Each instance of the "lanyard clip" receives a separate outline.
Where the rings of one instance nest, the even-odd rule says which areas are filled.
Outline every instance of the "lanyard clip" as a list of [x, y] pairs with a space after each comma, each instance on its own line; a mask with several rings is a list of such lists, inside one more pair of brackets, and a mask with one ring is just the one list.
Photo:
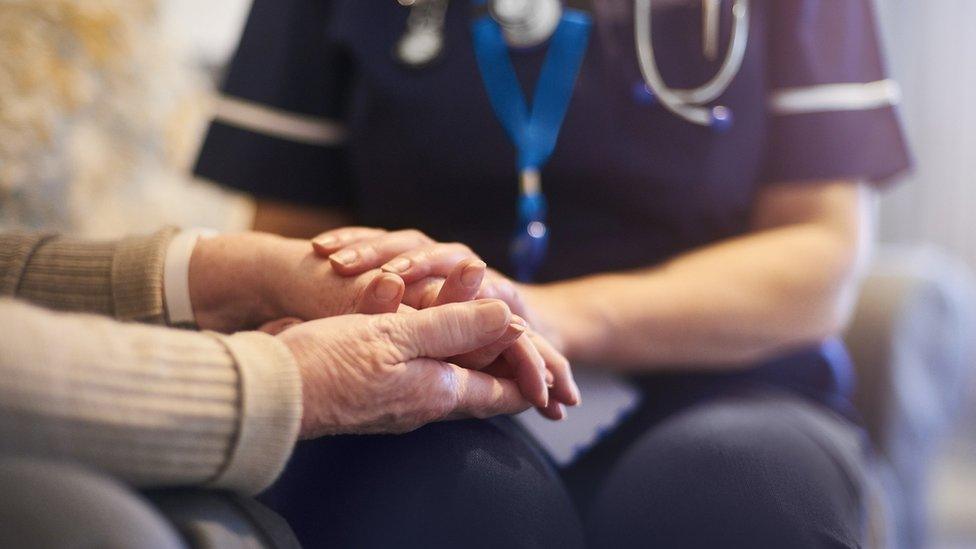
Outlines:
[[518, 221], [510, 249], [510, 257], [518, 280], [522, 282], [530, 282], [543, 263], [547, 253], [549, 238], [548, 228], [546, 224], [547, 204], [541, 189], [541, 178], [538, 169], [531, 168], [520, 171], [520, 195], [518, 205]]

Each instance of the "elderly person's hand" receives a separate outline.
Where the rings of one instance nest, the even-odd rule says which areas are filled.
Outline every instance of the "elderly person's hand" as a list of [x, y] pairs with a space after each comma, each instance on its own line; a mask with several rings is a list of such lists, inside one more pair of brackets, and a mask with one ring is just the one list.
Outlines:
[[[399, 275], [407, 285], [403, 302], [413, 307], [424, 308], [443, 301], [443, 295], [447, 289], [442, 278], [456, 272], [460, 262], [474, 262], [478, 257], [467, 246], [457, 243], [437, 243], [419, 231], [411, 230], [390, 232], [380, 229], [360, 227], [348, 227], [327, 232], [313, 239], [313, 248], [319, 256], [329, 258], [335, 273], [354, 278], [378, 268]], [[578, 405], [581, 399], [568, 362], [552, 344], [535, 330], [529, 330], [526, 338], [519, 339], [507, 353], [511, 355], [538, 356], [552, 375], [551, 400], [547, 409], [541, 411], [548, 417], [557, 419], [565, 415], [561, 405]], [[542, 323], [522, 298], [523, 288], [496, 272], [489, 270], [488, 275], [465, 292], [456, 292], [456, 300], [479, 298], [494, 298], [504, 300], [514, 312], [525, 318], [537, 329]]]
[[[191, 257], [189, 273], [189, 290], [195, 317], [200, 328], [229, 332], [254, 327], [267, 323], [266, 332], [294, 322], [280, 319], [292, 317], [298, 320], [310, 320], [352, 313], [378, 314], [395, 312], [399, 309], [404, 292], [403, 280], [374, 268], [352, 277], [338, 275], [330, 263], [320, 260], [309, 247], [308, 241], [288, 239], [262, 233], [240, 233], [199, 240]], [[556, 404], [550, 403], [545, 363], [538, 353], [522, 344], [513, 345], [526, 322], [517, 316], [507, 342], [503, 340], [454, 358], [454, 364], [517, 380], [524, 396], [534, 405], [541, 408]], [[430, 300], [429, 306], [473, 299], [485, 275], [484, 262], [473, 260], [457, 264], [454, 270], [438, 280], [439, 293]]]
[[[328, 263], [316, 259], [305, 240], [288, 239], [264, 233], [246, 232], [198, 240], [192, 254], [189, 269], [189, 291], [195, 319], [200, 328], [228, 332], [252, 328], [276, 319], [291, 317], [309, 320], [356, 312], [366, 287], [380, 271], [364, 272], [358, 277], [339, 276]], [[381, 297], [398, 304], [398, 289], [394, 284], [379, 287]]]
[[347, 315], [287, 326], [277, 335], [290, 349], [298, 362], [303, 384], [303, 413], [300, 436], [304, 438], [347, 433], [403, 433], [434, 421], [517, 413], [531, 407], [514, 381], [454, 365], [456, 358], [503, 342], [511, 345], [513, 331], [516, 338], [522, 333], [513, 323], [513, 316], [503, 301], [481, 300], [434, 307], [418, 312], [365, 315]]

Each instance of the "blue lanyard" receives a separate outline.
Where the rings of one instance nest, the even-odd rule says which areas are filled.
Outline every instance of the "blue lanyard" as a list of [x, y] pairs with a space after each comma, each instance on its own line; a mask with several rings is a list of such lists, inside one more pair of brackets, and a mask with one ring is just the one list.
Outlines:
[[592, 24], [589, 15], [578, 10], [564, 9], [561, 19], [550, 41], [547, 54], [538, 79], [531, 109], [527, 105], [500, 27], [489, 15], [480, 16], [471, 24], [476, 59], [489, 100], [498, 118], [517, 150], [517, 165], [522, 181], [518, 210], [519, 224], [512, 242], [511, 255], [518, 280], [529, 281], [542, 264], [548, 245], [548, 231], [545, 225], [546, 202], [539, 185], [539, 173], [553, 152], [570, 101], [586, 50]]

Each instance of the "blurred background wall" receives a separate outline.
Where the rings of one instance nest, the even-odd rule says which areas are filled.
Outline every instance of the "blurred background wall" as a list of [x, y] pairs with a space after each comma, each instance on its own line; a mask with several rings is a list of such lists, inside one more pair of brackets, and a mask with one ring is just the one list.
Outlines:
[[[200, 57], [201, 46], [183, 46], [206, 34], [187, 35], [183, 30], [191, 20], [199, 27], [202, 8], [176, 12], [166, 0], [0, 0], [0, 228], [22, 227], [67, 230], [86, 236], [111, 236], [127, 231], [150, 231], [166, 223], [232, 229], [247, 227], [251, 215], [249, 201], [187, 177], [208, 117], [212, 83]], [[230, 48], [237, 30], [217, 1], [197, 2], [214, 10], [203, 14], [227, 35], [210, 34], [211, 41]], [[242, 2], [230, 2], [226, 5], [246, 9]], [[205, 51], [224, 56], [212, 47]]]
[[[971, 268], [976, 267], [976, 111], [972, 107], [976, 92], [976, 36], [970, 22], [976, 21], [976, 3], [971, 0], [878, 0], [879, 12], [888, 48], [891, 67], [903, 90], [902, 114], [916, 158], [916, 169], [909, 179], [883, 197], [881, 231], [883, 241], [897, 243], [926, 243], [940, 247], [963, 259]], [[947, 444], [935, 469], [932, 487], [932, 510], [933, 532], [939, 547], [976, 547], [976, 442], [976, 410], [970, 389], [970, 399]]]

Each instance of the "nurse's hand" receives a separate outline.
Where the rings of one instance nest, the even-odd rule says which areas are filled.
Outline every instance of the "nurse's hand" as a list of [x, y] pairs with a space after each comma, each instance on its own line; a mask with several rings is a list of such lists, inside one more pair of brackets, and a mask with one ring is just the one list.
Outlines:
[[513, 381], [455, 366], [453, 357], [473, 352], [505, 337], [512, 324], [512, 315], [505, 304], [495, 299], [444, 306], [407, 314], [349, 315], [297, 324], [280, 324], [276, 329], [278, 338], [286, 344], [295, 358], [301, 375], [303, 408], [300, 436], [306, 438], [337, 434], [382, 433], [403, 433], [434, 421], [517, 413], [531, 406]]
[[[475, 262], [484, 265], [466, 245], [455, 243], [437, 243], [419, 231], [410, 230], [390, 232], [380, 229], [357, 227], [348, 227], [327, 232], [313, 239], [313, 248], [319, 256], [328, 257], [337, 273], [352, 277], [376, 268], [399, 275], [407, 285], [404, 303], [420, 309], [445, 301], [441, 295], [447, 287], [440, 278], [456, 272], [460, 262]], [[553, 398], [544, 414], [548, 417], [564, 415], [558, 404], [577, 405], [581, 399], [568, 362], [551, 342], [534, 330], [528, 330], [528, 338], [521, 338], [510, 352], [529, 357], [540, 357], [555, 380], [549, 393]], [[540, 324], [522, 298], [523, 288], [494, 271], [489, 270], [487, 276], [451, 297], [455, 301], [477, 298], [496, 298], [507, 302], [514, 312], [524, 317], [537, 328]]]

